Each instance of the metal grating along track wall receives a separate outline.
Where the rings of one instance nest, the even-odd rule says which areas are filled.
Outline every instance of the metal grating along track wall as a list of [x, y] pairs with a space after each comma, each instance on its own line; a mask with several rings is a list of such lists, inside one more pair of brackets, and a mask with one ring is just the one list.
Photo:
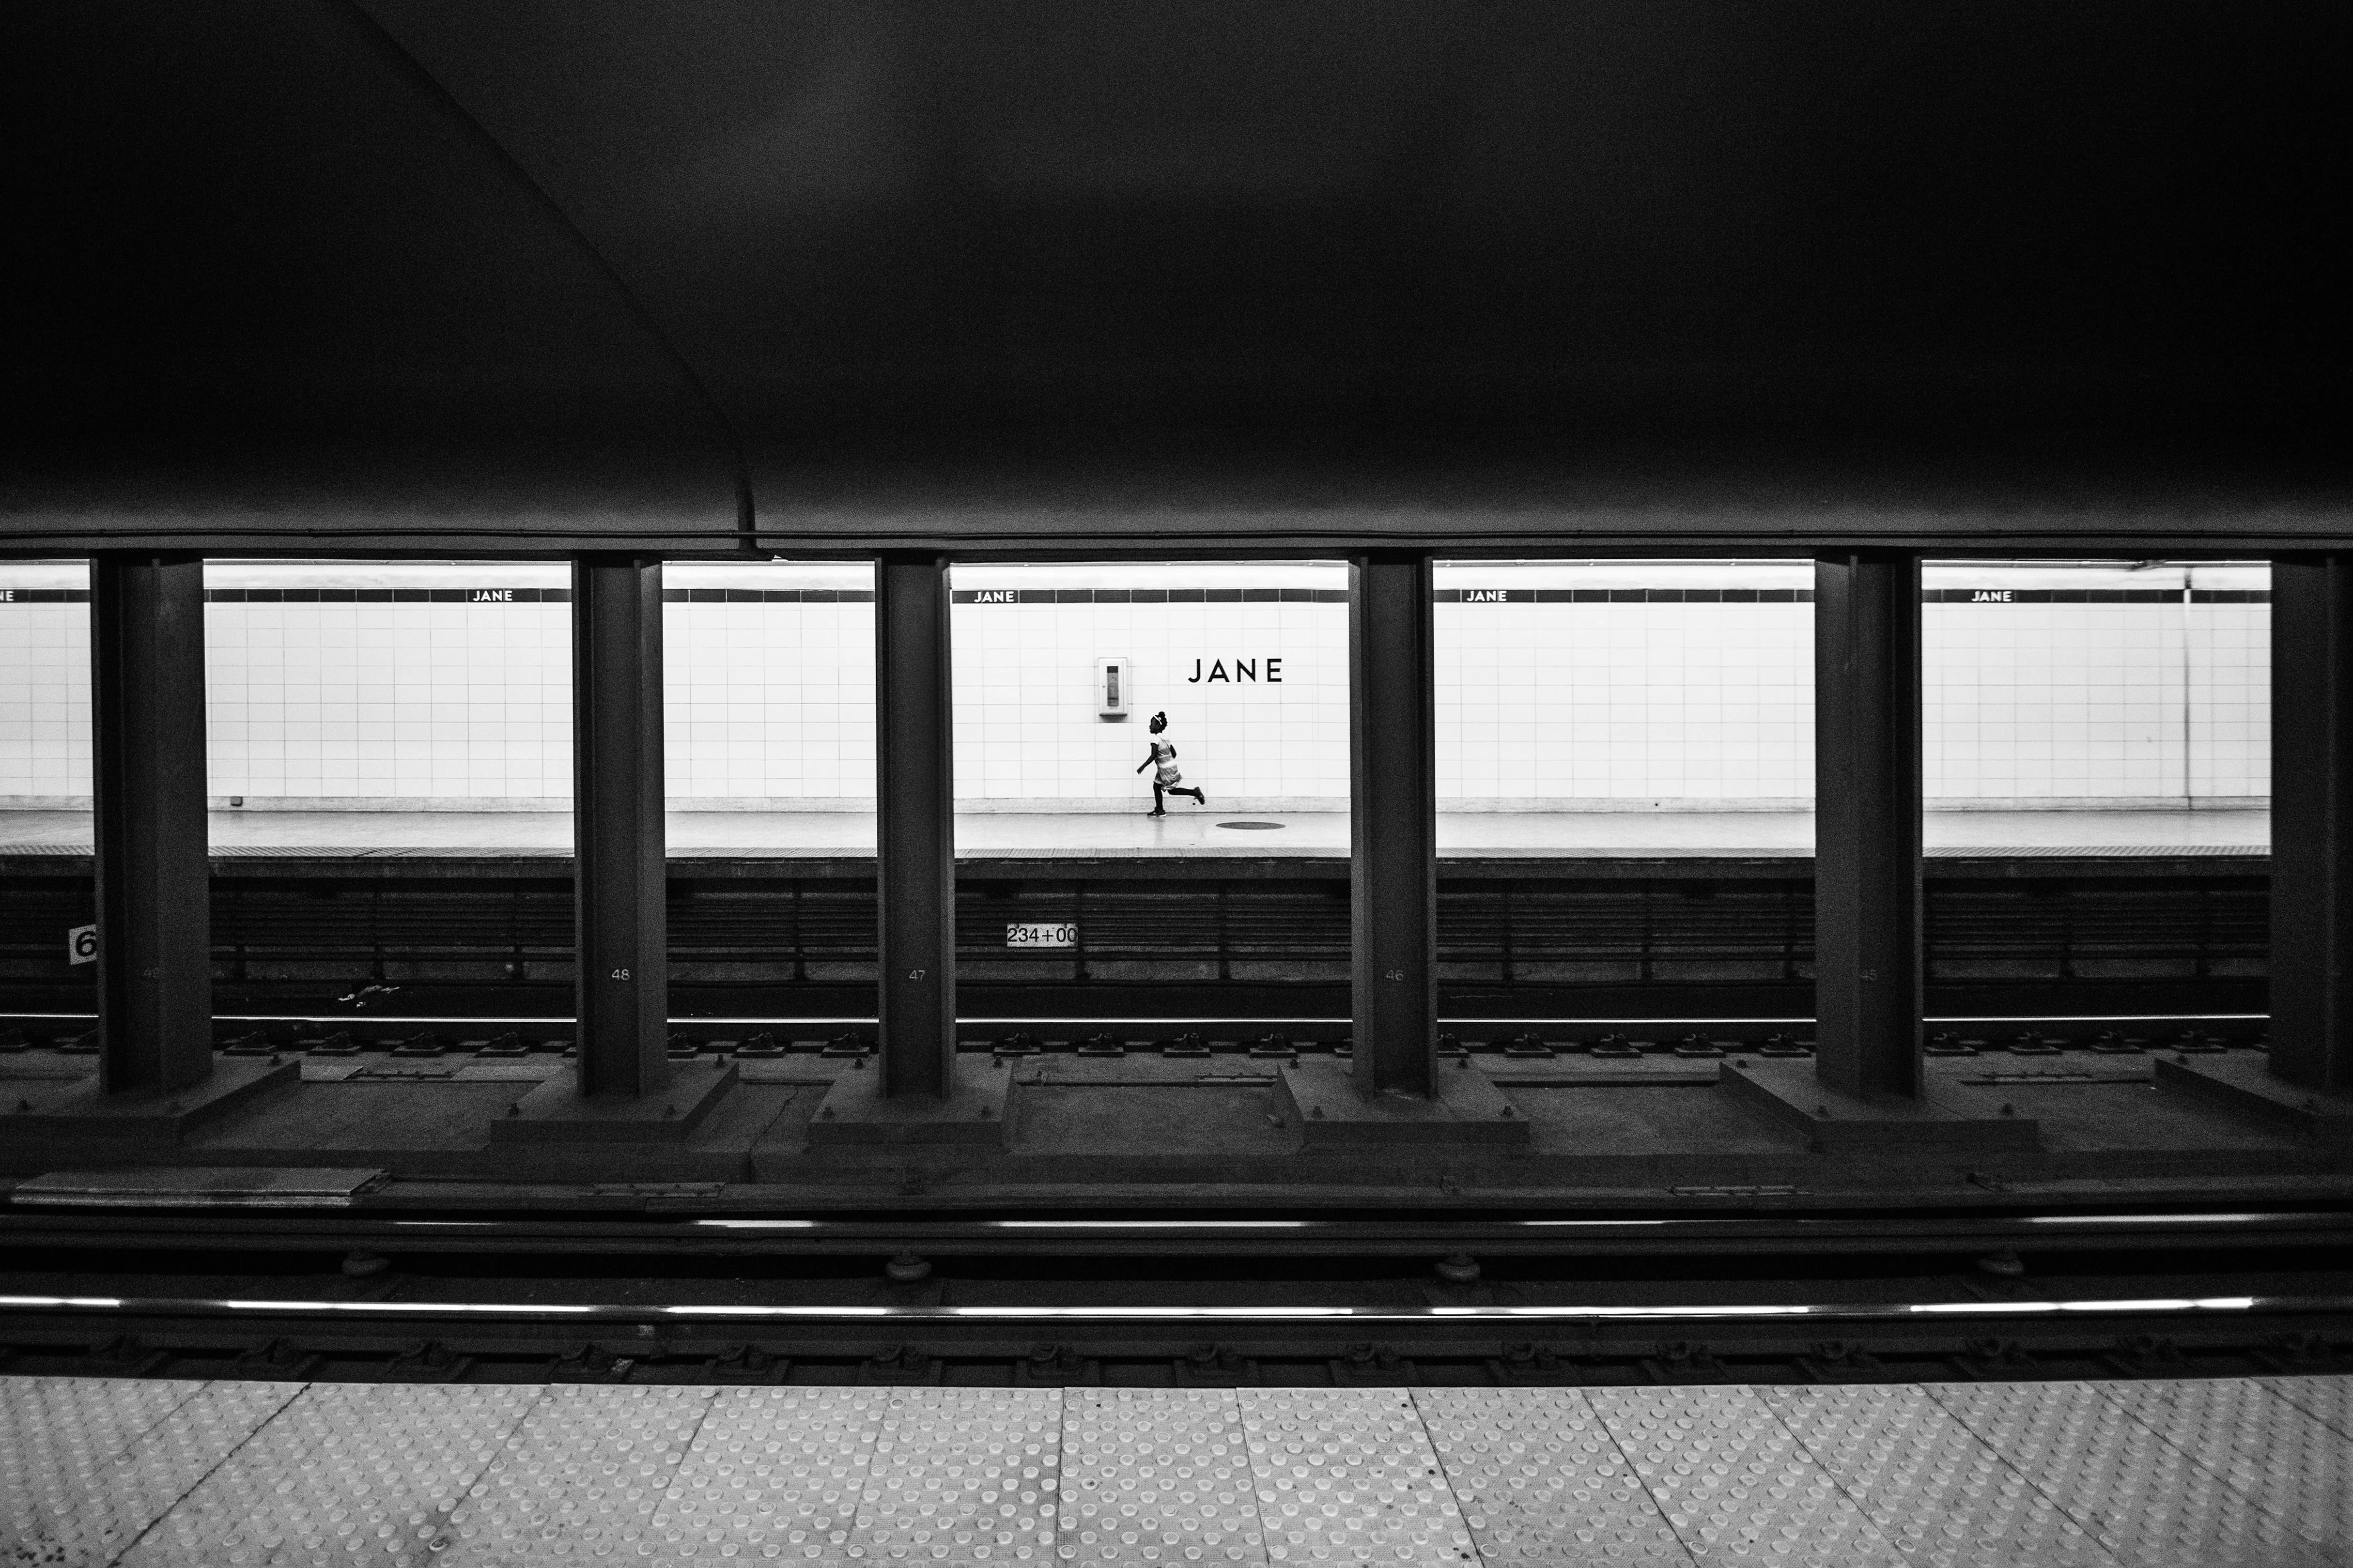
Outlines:
[[2055, 882], [1930, 884], [1927, 902], [1931, 980], [2032, 979], [2119, 980], [2261, 977], [2266, 971], [2268, 939], [2267, 888], [2263, 879], [2237, 878], [2110, 885]]
[[[1450, 1010], [1571, 1017], [1585, 1003], [1641, 1006], [1683, 995], [1694, 1016], [1716, 1006], [1800, 1016], [1810, 1009], [1813, 900], [1801, 879], [1448, 879], [1439, 894], [1441, 979]], [[1344, 879], [1202, 878], [965, 880], [957, 906], [959, 962], [972, 986], [1053, 987], [1057, 1003], [1143, 1015], [1176, 1001], [1240, 1015], [1330, 1010], [1348, 977], [1348, 909]], [[2146, 994], [2158, 1010], [2260, 1011], [2267, 946], [2266, 886], [2260, 876], [1931, 879], [1926, 889], [1928, 980], [1947, 1010], [1978, 1002], [1996, 1013]], [[568, 878], [503, 876], [337, 878], [218, 876], [212, 887], [216, 972], [225, 1000], [296, 1002], [320, 989], [369, 984], [555, 989], [569, 985], [573, 910]], [[673, 878], [668, 901], [674, 984], [720, 1001], [733, 991], [757, 992], [786, 1007], [796, 992], [830, 993], [829, 1012], [861, 1011], [850, 992], [871, 984], [875, 934], [874, 890], [860, 876], [797, 875]], [[90, 970], [66, 963], [65, 932], [92, 918], [87, 879], [13, 876], [0, 889], [0, 1005], [36, 1011], [87, 993]], [[1071, 949], [1009, 950], [1005, 927], [1015, 921], [1072, 922], [1078, 942]]]

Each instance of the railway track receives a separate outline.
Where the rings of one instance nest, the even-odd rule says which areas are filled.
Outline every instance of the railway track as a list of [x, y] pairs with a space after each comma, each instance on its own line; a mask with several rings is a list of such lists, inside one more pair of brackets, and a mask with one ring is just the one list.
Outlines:
[[398, 1380], [1197, 1385], [1602, 1384], [2220, 1376], [2353, 1369], [2353, 1206], [2280, 1204], [2258, 1210], [1989, 1205], [1975, 1212], [1776, 1214], [1757, 1197], [1715, 1215], [1417, 1215], [832, 1214], [596, 1213], [552, 1217], [417, 1201], [432, 1184], [395, 1184], [375, 1210], [82, 1210], [12, 1200], [0, 1208], [0, 1368], [10, 1372]]
[[0, 1291], [0, 1370], [9, 1373], [413, 1381], [1124, 1386], [1576, 1385], [2237, 1376], [2353, 1371], [2353, 1294], [2076, 1298], [2062, 1300], [1986, 1300], [1950, 1291], [1927, 1300], [1511, 1307], [1461, 1303], [1287, 1306], [838, 1304], [584, 1300], [440, 1300], [68, 1294]]

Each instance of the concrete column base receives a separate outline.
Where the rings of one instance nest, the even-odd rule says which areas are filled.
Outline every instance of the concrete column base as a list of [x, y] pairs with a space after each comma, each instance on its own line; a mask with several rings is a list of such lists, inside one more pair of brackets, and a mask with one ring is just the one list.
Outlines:
[[2161, 1089], [2191, 1095], [2316, 1139], [2345, 1140], [2353, 1136], [2353, 1096], [2303, 1089], [2272, 1074], [2267, 1060], [2249, 1053], [2235, 1052], [2213, 1057], [2159, 1056], [2154, 1062], [2156, 1081]]
[[1436, 1075], [1438, 1093], [1428, 1099], [1399, 1094], [1364, 1095], [1357, 1089], [1351, 1064], [1320, 1057], [1294, 1059], [1275, 1076], [1274, 1098], [1302, 1131], [1302, 1147], [1308, 1152], [1423, 1145], [1525, 1147], [1529, 1140], [1528, 1122], [1500, 1089], [1481, 1071], [1443, 1066]]
[[677, 1067], [665, 1088], [645, 1095], [582, 1096], [575, 1066], [570, 1064], [517, 1100], [509, 1116], [491, 1123], [492, 1145], [574, 1143], [661, 1144], [683, 1142], [738, 1081], [736, 1066], [713, 1056]]
[[[218, 1058], [203, 1082], [179, 1089], [107, 1094], [97, 1088], [95, 1075], [73, 1092], [43, 1099], [21, 1096], [0, 1107], [0, 1131], [21, 1138], [125, 1141], [143, 1140], [173, 1144], [188, 1130], [213, 1121], [277, 1089], [300, 1082], [300, 1061], [255, 1058]], [[32, 1098], [33, 1110], [11, 1112], [21, 1100]], [[18, 1088], [12, 1079], [4, 1088]]]
[[1813, 1148], [1825, 1152], [1883, 1153], [1929, 1152], [1955, 1154], [2031, 1152], [2040, 1146], [2039, 1127], [2033, 1117], [2000, 1113], [2004, 1102], [1958, 1086], [1936, 1085], [1920, 1100], [1897, 1096], [1852, 1097], [1820, 1083], [1812, 1062], [1736, 1058], [1723, 1067], [1719, 1089], [1805, 1133]]
[[944, 1097], [883, 1094], [883, 1073], [876, 1068], [843, 1070], [807, 1126], [808, 1148], [913, 1144], [1003, 1147], [1010, 1142], [1016, 1101], [1011, 1092], [1013, 1074], [990, 1058], [961, 1055], [953, 1059], [950, 1092]]

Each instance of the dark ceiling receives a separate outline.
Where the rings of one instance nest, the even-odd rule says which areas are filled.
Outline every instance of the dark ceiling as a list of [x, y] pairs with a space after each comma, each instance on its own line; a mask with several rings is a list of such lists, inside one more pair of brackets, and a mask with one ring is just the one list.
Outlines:
[[2165, 0], [1435, 2], [1431, 0], [1032, 0], [1023, 4], [652, 0], [36, 0], [9, 8], [0, 48], [18, 68], [10, 420], [26, 471], [99, 466], [132, 448], [257, 472], [332, 448], [396, 470], [420, 450], [512, 478], [550, 452], [589, 489], [651, 487], [732, 518], [739, 478], [768, 498], [973, 464], [1043, 461], [1451, 470], [1771, 460], [1858, 475], [1890, 459], [2328, 468], [2349, 349], [2342, 250], [2327, 237], [2348, 201], [2343, 5]]

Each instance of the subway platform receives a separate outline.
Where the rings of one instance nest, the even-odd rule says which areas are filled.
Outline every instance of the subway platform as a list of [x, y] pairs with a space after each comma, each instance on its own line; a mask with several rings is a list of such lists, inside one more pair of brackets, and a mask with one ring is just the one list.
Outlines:
[[[1346, 812], [1259, 812], [1184, 806], [1156, 820], [1143, 813], [963, 813], [955, 820], [960, 858], [1037, 860], [1176, 858], [1346, 858], [1351, 822]], [[1660, 812], [1440, 812], [1437, 839], [1440, 857], [1489, 859], [1790, 859], [1812, 855], [1813, 816], [1799, 811]], [[210, 846], [216, 858], [542, 858], [573, 854], [573, 824], [569, 812], [224, 810], [210, 815]], [[1926, 816], [1926, 847], [1930, 857], [1977, 859], [2130, 858], [2261, 858], [2268, 855], [2269, 813], [2261, 809], [1932, 811]], [[875, 821], [871, 814], [672, 811], [667, 819], [668, 852], [673, 859], [837, 859], [872, 856]], [[0, 811], [0, 858], [89, 855], [92, 823], [88, 812]]]
[[135, 1568], [589, 1562], [1515, 1565], [1768, 1563], [2009, 1568], [2097, 1563], [2138, 1568], [2316, 1568], [2353, 1563], [2353, 1377], [2286, 1376], [2165, 1381], [1613, 1387], [1245, 1389], [613, 1386], [0, 1378], [0, 1521], [10, 1563]]

